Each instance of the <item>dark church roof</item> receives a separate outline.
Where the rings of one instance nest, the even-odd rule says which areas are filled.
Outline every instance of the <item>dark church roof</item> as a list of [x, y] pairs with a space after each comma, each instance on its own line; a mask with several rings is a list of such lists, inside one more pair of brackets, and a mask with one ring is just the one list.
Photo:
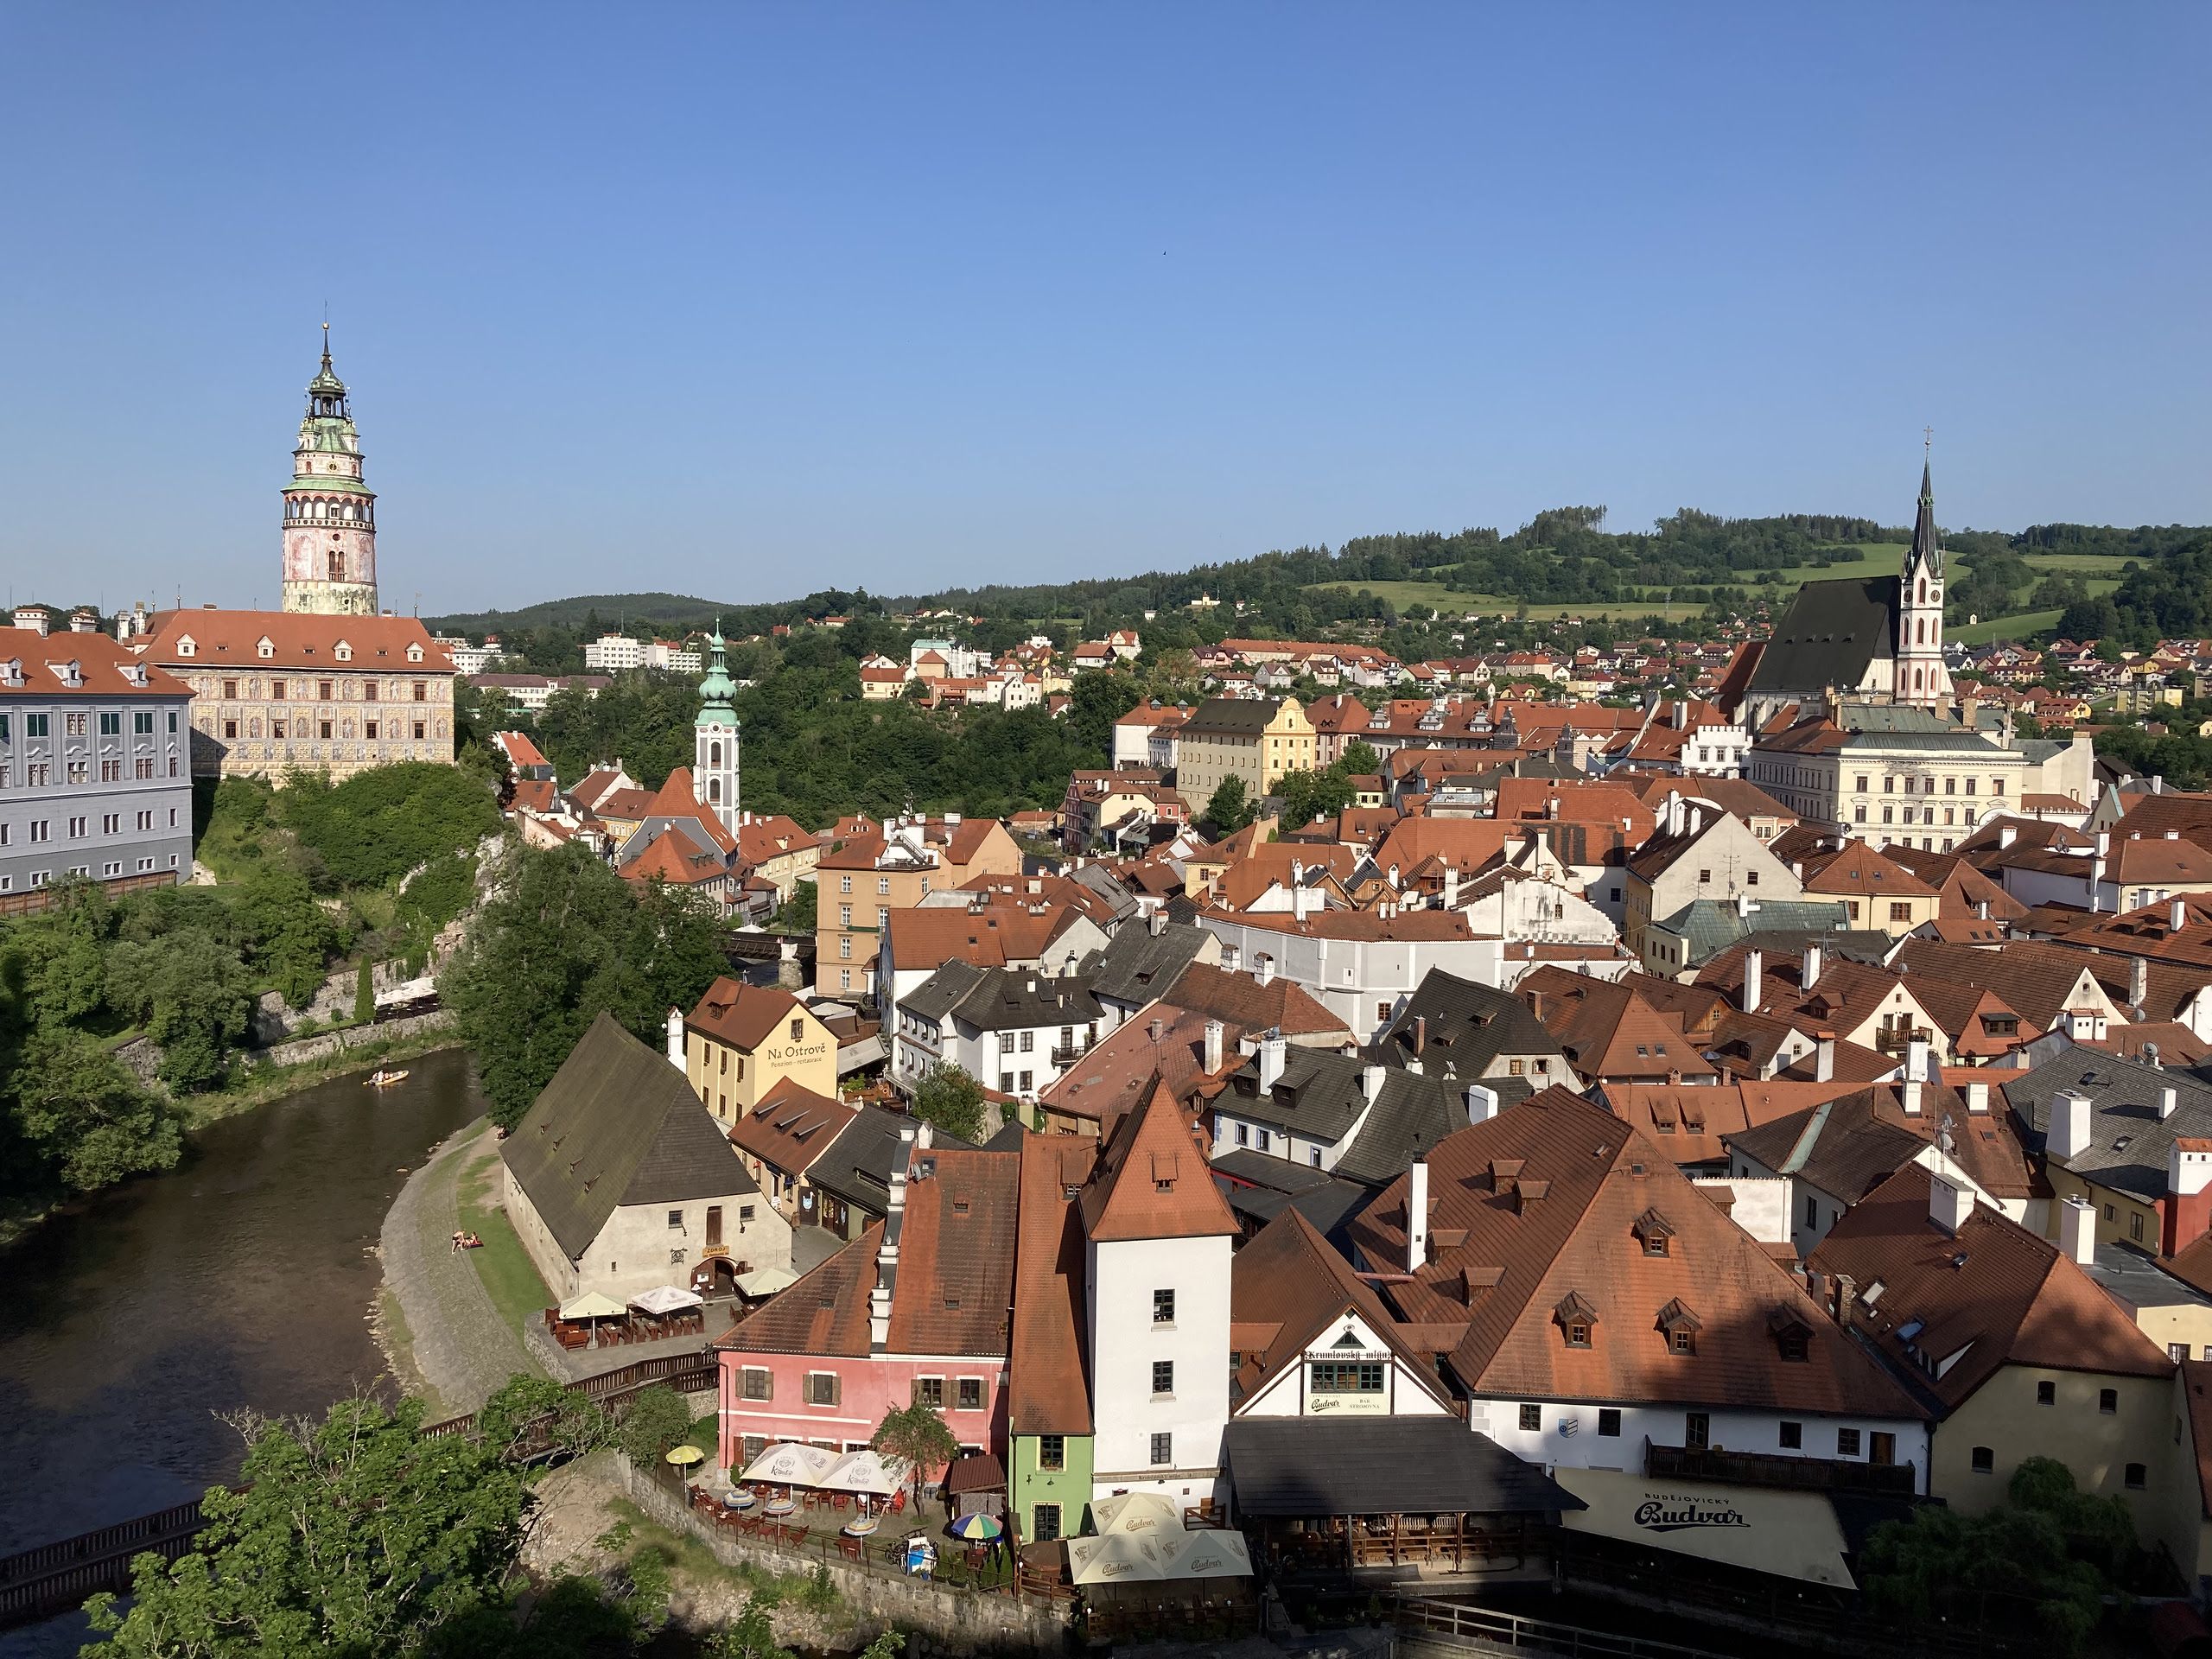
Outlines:
[[1817, 693], [1829, 687], [1857, 689], [1872, 662], [1895, 657], [1893, 624], [1900, 600], [1899, 576], [1824, 580], [1804, 584], [1765, 645], [1751, 677], [1750, 690]]

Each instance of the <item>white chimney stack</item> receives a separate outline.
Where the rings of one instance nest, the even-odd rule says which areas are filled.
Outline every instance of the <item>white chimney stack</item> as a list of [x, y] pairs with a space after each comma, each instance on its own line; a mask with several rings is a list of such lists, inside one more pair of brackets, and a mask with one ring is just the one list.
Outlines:
[[1821, 946], [1816, 943], [1809, 943], [1804, 947], [1801, 974], [1801, 992], [1808, 992], [1814, 988], [1821, 974], [1823, 958]]
[[1973, 1213], [1974, 1200], [1972, 1191], [1962, 1177], [1931, 1173], [1929, 1182], [1929, 1218], [1955, 1237]]
[[668, 1012], [665, 1023], [665, 1045], [667, 1060], [680, 1071], [686, 1070], [684, 1020], [680, 1009], [671, 1006]]
[[1468, 1120], [1471, 1125], [1483, 1123], [1496, 1116], [1498, 1110], [1498, 1096], [1494, 1089], [1478, 1082], [1467, 1084], [1465, 1094]]
[[1926, 1039], [1916, 1036], [1908, 1043], [1907, 1070], [1908, 1080], [1916, 1082], [1930, 1080], [1932, 1075], [1929, 1065], [1930, 1045]]
[[2170, 931], [2177, 932], [2183, 931], [2187, 924], [2187, 909], [2185, 899], [2176, 896], [2171, 902], [2169, 922]]
[[2066, 1161], [2088, 1150], [2090, 1145], [2092, 1102], [2088, 1096], [2072, 1089], [2059, 1092], [2051, 1101], [2046, 1144], [2048, 1156]]
[[2174, 1085], [2169, 1084], [2162, 1087], [2158, 1108], [2158, 1116], [2161, 1121], [2168, 1120], [2174, 1115], [2177, 1106], [2177, 1090]]
[[1834, 1080], [1837, 1039], [1833, 1031], [1822, 1031], [1815, 1033], [1815, 1081], [1824, 1083]]
[[1271, 953], [1263, 953], [1260, 956], [1255, 976], [1257, 983], [1263, 987], [1269, 985], [1274, 976], [1275, 969], [1274, 961]]
[[1378, 1064], [1370, 1064], [1362, 1067], [1361, 1090], [1364, 1103], [1371, 1106], [1379, 1096], [1385, 1078], [1385, 1068]]
[[1224, 1063], [1224, 1023], [1218, 1020], [1208, 1020], [1204, 1027], [1204, 1070], [1210, 1074], [1219, 1071]]
[[35, 632], [42, 637], [48, 633], [50, 620], [43, 607], [33, 605], [16, 607], [13, 613], [14, 626], [19, 629], [28, 629]]
[[1259, 1086], [1263, 1091], [1271, 1090], [1280, 1079], [1284, 1070], [1287, 1047], [1287, 1041], [1279, 1033], [1271, 1032], [1262, 1039], [1258, 1052], [1259, 1071]]
[[1968, 1112], [1974, 1114], [1986, 1114], [1989, 1109], [1989, 1085], [1986, 1081], [1970, 1080], [1965, 1087], [1965, 1096]]
[[2095, 1243], [2095, 1211], [2094, 1205], [2079, 1197], [2071, 1197], [2063, 1201], [2060, 1207], [2060, 1242], [2063, 1253], [2078, 1265], [2087, 1267], [2094, 1263]]
[[1746, 953], [1744, 964], [1744, 979], [1742, 989], [1742, 1010], [1746, 1013], [1758, 1013], [1763, 999], [1763, 951], [1755, 948]]
[[1442, 908], [1449, 912], [1457, 908], [1459, 878], [1459, 873], [1456, 863], [1447, 863], [1444, 874], [1442, 899]]
[[1417, 1273], [1425, 1266], [1427, 1259], [1428, 1214], [1428, 1171], [1425, 1160], [1414, 1160], [1408, 1171], [1406, 1272]]

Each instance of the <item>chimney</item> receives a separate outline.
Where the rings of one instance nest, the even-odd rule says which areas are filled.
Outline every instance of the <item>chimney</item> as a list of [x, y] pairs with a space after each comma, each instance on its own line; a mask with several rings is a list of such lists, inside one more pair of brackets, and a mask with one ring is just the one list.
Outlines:
[[2212, 1139], [2178, 1136], [2170, 1148], [2168, 1192], [2162, 1208], [2162, 1253], [2171, 1256], [2203, 1236], [2212, 1225]]
[[1286, 1039], [1277, 1032], [1271, 1031], [1262, 1039], [1259, 1049], [1259, 1086], [1262, 1091], [1270, 1090], [1280, 1079], [1284, 1070], [1287, 1046]]
[[1834, 1031], [1822, 1030], [1815, 1033], [1815, 1081], [1823, 1083], [1834, 1080], [1837, 1039]]
[[2141, 957], [2131, 958], [2129, 975], [2128, 1001], [2132, 1008], [2139, 1012], [2143, 1009], [2148, 997], [2147, 961]]
[[71, 632], [93, 632], [99, 631], [99, 617], [98, 613], [89, 607], [80, 607], [71, 613], [69, 620]]
[[1147, 919], [1147, 932], [1151, 937], [1159, 938], [1164, 934], [1166, 920], [1164, 906], [1156, 906], [1148, 914]]
[[1915, 1037], [1909, 1040], [1906, 1066], [1908, 1080], [1916, 1082], [1929, 1080], [1932, 1075], [1929, 1065], [1930, 1045], [1926, 1039]]
[[2179, 932], [2184, 930], [2187, 925], [2187, 909], [2185, 899], [2175, 896], [2171, 901], [2169, 920], [2170, 931]]
[[1837, 1274], [1834, 1278], [1834, 1316], [1838, 1324], [1847, 1328], [1853, 1322], [1856, 1286], [1855, 1277], [1847, 1274]]
[[2051, 1100], [2046, 1143], [2047, 1156], [2067, 1161], [2086, 1151], [2090, 1147], [2092, 1103], [2088, 1096], [2074, 1090], [2059, 1091]]
[[1744, 963], [1744, 977], [1741, 996], [1742, 1011], [1754, 1014], [1759, 1010], [1763, 998], [1763, 951], [1755, 948], [1747, 952]]
[[2175, 1113], [2177, 1104], [2177, 1090], [2174, 1085], [2169, 1084], [2162, 1087], [2158, 1115], [2162, 1122], [2170, 1119]]
[[1385, 1068], [1378, 1064], [1369, 1064], [1363, 1067], [1361, 1079], [1361, 1092], [1365, 1103], [1371, 1106], [1379, 1096], [1385, 1078]]
[[1484, 1122], [1496, 1116], [1498, 1111], [1498, 1096], [1495, 1090], [1477, 1081], [1467, 1085], [1465, 1093], [1468, 1121], [1471, 1125]]
[[1989, 1085], [1986, 1081], [1970, 1080], [1967, 1084], [1964, 1090], [1967, 1106], [1970, 1114], [1986, 1114], [1989, 1109]]
[[900, 1144], [888, 1173], [887, 1207], [881, 1241], [877, 1255], [877, 1283], [870, 1296], [870, 1346], [872, 1354], [887, 1351], [892, 1307], [894, 1297], [906, 1187], [919, 1129], [927, 1127], [909, 1122], [899, 1127]]
[[1208, 1020], [1204, 1027], [1204, 1070], [1210, 1074], [1218, 1072], [1224, 1065], [1224, 1027], [1220, 1020]]
[[2014, 845], [2018, 838], [2018, 823], [2008, 822], [2000, 826], [1999, 845], [2000, 849], [2008, 849]]
[[16, 628], [32, 630], [42, 637], [48, 633], [49, 618], [43, 607], [34, 605], [17, 606], [14, 611], [14, 625]]
[[1255, 975], [1255, 982], [1263, 988], [1272, 983], [1275, 970], [1274, 957], [1270, 953], [1263, 953], [1260, 956]]
[[1308, 915], [1311, 893], [1309, 889], [1294, 881], [1291, 892], [1294, 920], [1303, 924]]
[[1417, 1273], [1427, 1264], [1428, 1226], [1428, 1170], [1425, 1160], [1416, 1160], [1408, 1168], [1407, 1196], [1407, 1253], [1406, 1271], [1409, 1274]]
[[1160, 1042], [1166, 1032], [1166, 1023], [1161, 1017], [1155, 1015], [1150, 1020], [1148, 1026], [1149, 1040], [1154, 1044]]
[[1931, 1173], [1929, 1181], [1929, 1218], [1949, 1235], [1956, 1236], [1972, 1214], [1974, 1204], [1972, 1191], [1962, 1178]]
[[672, 1007], [668, 1011], [665, 1024], [665, 1048], [667, 1061], [680, 1071], [686, 1070], [684, 1026], [683, 1015], [678, 1008]]
[[2067, 1198], [2060, 1206], [2060, 1241], [2062, 1254], [2077, 1264], [2085, 1268], [2094, 1263], [2095, 1246], [2095, 1209], [2092, 1204], [2077, 1196]]
[[1415, 1015], [1412, 1030], [1412, 1047], [1414, 1056], [1418, 1058], [1424, 1053], [1426, 1044], [1426, 1015]]
[[1816, 943], [1809, 943], [1804, 947], [1801, 972], [1801, 993], [1812, 991], [1817, 982], [1823, 964], [1821, 947]]
[[1447, 863], [1444, 874], [1442, 899], [1442, 908], [1449, 912], [1457, 908], [1459, 873], [1456, 863]]

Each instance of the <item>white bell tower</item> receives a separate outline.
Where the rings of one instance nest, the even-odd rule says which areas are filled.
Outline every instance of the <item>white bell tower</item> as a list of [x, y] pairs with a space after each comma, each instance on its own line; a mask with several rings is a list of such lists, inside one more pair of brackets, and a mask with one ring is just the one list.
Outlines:
[[709, 664], [700, 688], [703, 704], [695, 721], [694, 791], [700, 803], [712, 811], [727, 830], [735, 835], [739, 822], [740, 760], [740, 728], [732, 702], [736, 689], [727, 671], [725, 641], [717, 631], [709, 636]]

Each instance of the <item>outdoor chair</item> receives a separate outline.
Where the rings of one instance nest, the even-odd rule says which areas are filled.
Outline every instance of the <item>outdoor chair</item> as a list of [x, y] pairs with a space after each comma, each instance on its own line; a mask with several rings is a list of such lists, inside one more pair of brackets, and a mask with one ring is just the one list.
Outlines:
[[856, 1562], [864, 1560], [862, 1540], [841, 1535], [838, 1538], [838, 1546], [841, 1554]]

